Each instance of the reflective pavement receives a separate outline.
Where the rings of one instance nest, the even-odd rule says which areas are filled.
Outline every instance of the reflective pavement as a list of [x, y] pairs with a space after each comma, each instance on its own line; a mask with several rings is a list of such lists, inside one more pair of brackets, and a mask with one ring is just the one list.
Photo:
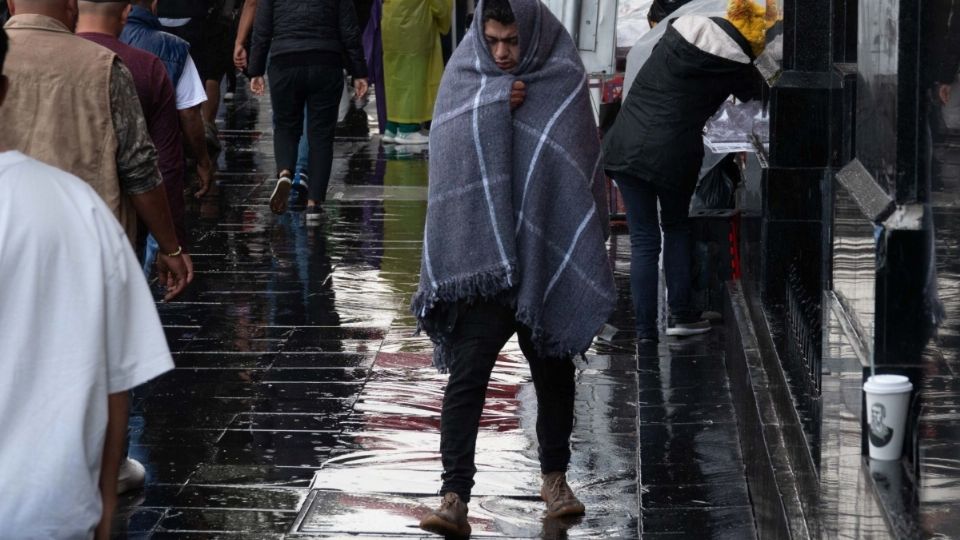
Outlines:
[[[427, 160], [425, 149], [381, 147], [375, 138], [339, 138], [325, 222], [308, 227], [299, 211], [276, 217], [267, 209], [273, 173], [269, 102], [238, 95], [226, 108], [221, 131], [224, 147], [217, 189], [201, 202], [187, 201], [197, 277], [188, 295], [158, 307], [178, 369], [136, 390], [133, 405], [130, 454], [148, 467], [148, 485], [144, 491], [124, 497], [116, 525], [118, 538], [405, 538], [425, 536], [416, 528], [420, 516], [439, 501], [439, 413], [445, 379], [430, 366], [430, 341], [416, 336], [407, 304], [417, 285], [426, 200]], [[515, 340], [504, 349], [489, 388], [478, 447], [478, 475], [470, 515], [475, 537], [530, 538], [600, 537], [607, 538], [755, 538], [755, 533], [719, 335], [664, 343], [637, 356], [629, 332], [620, 332], [614, 341], [598, 343], [580, 363], [570, 482], [587, 506], [587, 516], [569, 521], [544, 520], [539, 491], [535, 428], [536, 402], [527, 368]], [[631, 328], [628, 240], [620, 233], [609, 242], [621, 295], [614, 326]]]

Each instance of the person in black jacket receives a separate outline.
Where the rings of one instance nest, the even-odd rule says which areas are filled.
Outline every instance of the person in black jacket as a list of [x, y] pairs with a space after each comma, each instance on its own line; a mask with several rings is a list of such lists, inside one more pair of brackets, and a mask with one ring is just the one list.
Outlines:
[[344, 56], [359, 100], [368, 90], [366, 67], [361, 41], [361, 32], [352, 0], [316, 0], [308, 3], [297, 0], [259, 0], [255, 18], [248, 69], [251, 80], [251, 90], [258, 95], [264, 94], [264, 78], [268, 54], [270, 59], [269, 80], [275, 123], [274, 143], [278, 180], [270, 200], [271, 211], [278, 214], [285, 212], [297, 159], [297, 151], [303, 127], [305, 104], [309, 143], [308, 174], [310, 180], [306, 214], [309, 221], [319, 219], [323, 212], [320, 205], [324, 202], [332, 168], [334, 136], [343, 86]]
[[[658, 269], [662, 227], [664, 250], [664, 265], [670, 313], [666, 333], [674, 336], [691, 335], [708, 332], [711, 326], [694, 307], [691, 300], [691, 236], [688, 210], [703, 158], [702, 132], [706, 122], [732, 93], [743, 101], [752, 98], [762, 88], [759, 75], [752, 63], [764, 46], [765, 24], [763, 8], [733, 0], [727, 18], [690, 15], [671, 20], [665, 33], [636, 77], [614, 124], [604, 138], [604, 166], [608, 175], [616, 180], [625, 201], [632, 248], [631, 289], [635, 308], [638, 338], [641, 343], [657, 341]], [[744, 4], [744, 11], [734, 11], [733, 4]]]

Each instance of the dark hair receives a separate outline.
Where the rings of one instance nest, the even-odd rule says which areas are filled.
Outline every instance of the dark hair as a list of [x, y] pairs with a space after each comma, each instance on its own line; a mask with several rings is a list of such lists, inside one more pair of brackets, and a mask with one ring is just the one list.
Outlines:
[[510, 5], [509, 0], [483, 0], [483, 6], [482, 23], [492, 20], [496, 21], [505, 26], [516, 22], [515, 16]]
[[4, 74], [3, 73], [3, 69], [4, 63], [8, 50], [8, 38], [5, 32], [1, 26], [0, 28], [0, 75]]

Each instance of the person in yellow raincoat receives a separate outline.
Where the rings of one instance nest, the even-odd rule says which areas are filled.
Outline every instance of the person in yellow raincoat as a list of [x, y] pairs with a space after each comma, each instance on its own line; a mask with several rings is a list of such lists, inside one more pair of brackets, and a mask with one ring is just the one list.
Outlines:
[[387, 124], [383, 140], [388, 143], [409, 144], [427, 144], [428, 138], [420, 133], [421, 125], [431, 120], [434, 105], [443, 71], [443, 60], [440, 36], [449, 32], [452, 18], [452, 0], [384, 0], [381, 25], [383, 49], [383, 65], [387, 107]]

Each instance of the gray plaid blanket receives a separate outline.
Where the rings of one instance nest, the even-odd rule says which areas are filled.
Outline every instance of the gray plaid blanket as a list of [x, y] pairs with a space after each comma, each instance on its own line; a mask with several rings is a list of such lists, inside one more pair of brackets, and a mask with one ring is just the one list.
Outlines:
[[[515, 309], [517, 320], [531, 329], [539, 353], [549, 357], [567, 357], [585, 352], [611, 313], [615, 299], [612, 271], [604, 248], [609, 229], [605, 181], [600, 165], [600, 144], [587, 89], [585, 72], [572, 39], [555, 17], [537, 0], [511, 0], [520, 33], [521, 61], [512, 74], [498, 69], [483, 38], [480, 4], [472, 27], [449, 61], [441, 83], [430, 136], [429, 197], [419, 288], [411, 304], [420, 328], [426, 331], [436, 344], [435, 362], [442, 371], [446, 364], [445, 339], [453, 328], [449, 306], [482, 298], [499, 298]], [[513, 82], [518, 79], [527, 85], [525, 104], [511, 113], [508, 96]]]

